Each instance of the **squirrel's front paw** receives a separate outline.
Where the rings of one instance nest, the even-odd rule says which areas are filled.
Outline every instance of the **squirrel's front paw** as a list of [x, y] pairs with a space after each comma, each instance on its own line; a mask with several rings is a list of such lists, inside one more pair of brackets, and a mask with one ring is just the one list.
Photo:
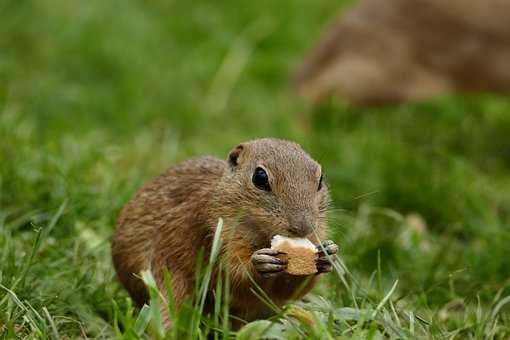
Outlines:
[[327, 255], [335, 255], [338, 251], [338, 246], [334, 242], [330, 240], [325, 240], [322, 244], [317, 246], [319, 256], [317, 260], [317, 267], [318, 273], [326, 273], [332, 271], [332, 265]]
[[278, 251], [270, 248], [266, 248], [255, 251], [251, 257], [251, 261], [255, 269], [261, 276], [265, 278], [274, 277], [282, 273], [285, 269], [287, 265], [287, 261], [276, 257], [279, 253]]

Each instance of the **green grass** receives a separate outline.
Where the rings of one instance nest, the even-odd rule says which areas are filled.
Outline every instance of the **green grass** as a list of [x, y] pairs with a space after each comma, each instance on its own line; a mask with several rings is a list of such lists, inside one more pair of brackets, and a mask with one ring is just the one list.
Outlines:
[[[510, 332], [510, 99], [491, 95], [442, 98], [426, 103], [381, 109], [354, 109], [334, 101], [314, 110], [292, 93], [288, 78], [327, 21], [336, 14], [338, 1], [287, 0], [254, 2], [222, 1], [72, 1], [56, 0], [34, 1], [0, 0], [0, 257], [0, 338], [142, 338], [159, 331], [156, 312], [149, 308], [136, 310], [116, 280], [110, 258], [109, 240], [118, 211], [142, 183], [179, 161], [198, 154], [212, 154], [222, 158], [239, 142], [255, 137], [272, 136], [296, 140], [323, 164], [334, 202], [330, 225], [333, 238], [342, 248], [334, 271], [305, 300], [279, 311], [274, 319], [249, 324], [237, 337], [252, 340], [262, 333], [275, 338], [311, 337], [508, 339]], [[181, 326], [172, 334], [176, 338], [185, 329], [201, 337], [233, 335], [225, 321], [225, 306], [220, 305], [210, 317], [197, 314], [200, 299], [194, 299], [175, 317]]]

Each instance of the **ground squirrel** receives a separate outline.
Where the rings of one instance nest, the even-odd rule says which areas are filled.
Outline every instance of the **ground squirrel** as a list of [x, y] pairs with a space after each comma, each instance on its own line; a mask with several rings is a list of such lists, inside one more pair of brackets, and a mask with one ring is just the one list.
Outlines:
[[[248, 321], [269, 315], [267, 308], [251, 291], [252, 285], [250, 275], [277, 305], [282, 305], [290, 299], [300, 298], [312, 288], [319, 276], [305, 277], [290, 276], [284, 272], [286, 262], [276, 257], [277, 252], [270, 248], [270, 241], [274, 235], [309, 238], [321, 251], [317, 264], [318, 274], [330, 271], [331, 265], [324, 253], [335, 254], [338, 248], [332, 241], [324, 241], [328, 206], [330, 202], [328, 191], [323, 179], [320, 165], [309, 156], [298, 144], [287, 141], [267, 138], [242, 143], [232, 150], [225, 161], [209, 156], [193, 158], [173, 167], [143, 187], [120, 213], [112, 240], [112, 258], [118, 277], [137, 304], [143, 304], [148, 298], [145, 286], [137, 276], [141, 271], [150, 269], [160, 290], [164, 290], [163, 273], [166, 267], [171, 275], [174, 296], [178, 305], [193, 292], [195, 285], [195, 272], [197, 255], [201, 249], [208, 255], [211, 248], [212, 239], [219, 217], [224, 220], [222, 248], [219, 261], [228, 267], [231, 285], [230, 310], [232, 314]], [[162, 310], [165, 327], [170, 325], [166, 312]]]

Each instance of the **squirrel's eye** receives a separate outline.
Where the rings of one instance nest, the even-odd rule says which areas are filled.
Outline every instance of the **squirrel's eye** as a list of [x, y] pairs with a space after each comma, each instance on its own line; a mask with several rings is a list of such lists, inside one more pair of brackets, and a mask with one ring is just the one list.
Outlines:
[[319, 181], [318, 187], [318, 191], [320, 191], [322, 189], [323, 185], [323, 175], [321, 174]]
[[271, 188], [270, 188], [268, 176], [265, 170], [260, 167], [257, 167], [253, 175], [252, 180], [253, 184], [259, 189], [266, 191], [271, 191]]

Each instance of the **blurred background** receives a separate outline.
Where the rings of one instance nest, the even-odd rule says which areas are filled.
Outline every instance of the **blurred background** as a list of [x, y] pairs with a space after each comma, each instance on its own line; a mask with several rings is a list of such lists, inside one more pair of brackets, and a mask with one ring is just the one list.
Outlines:
[[[54, 0], [36, 1], [0, 0], [0, 311], [0, 334], [10, 329], [29, 334], [32, 328], [23, 324], [24, 306], [55, 315], [60, 335], [98, 337], [114, 333], [114, 302], [121, 312], [127, 310], [126, 294], [116, 282], [109, 257], [109, 240], [117, 214], [137, 188], [172, 164], [198, 154], [211, 154], [224, 159], [231, 148], [243, 140], [268, 136], [295, 140], [322, 164], [334, 203], [330, 226], [334, 240], [339, 244], [343, 261], [369, 297], [379, 298], [399, 279], [396, 303], [426, 320], [424, 335], [435, 330], [471, 333], [479, 323], [477, 307], [489, 314], [495, 303], [510, 293], [510, 99], [506, 96], [510, 75], [508, 56], [510, 34], [501, 17], [504, 1], [494, 1], [494, 12], [484, 12], [479, 0], [462, 4], [457, 1], [444, 10], [438, 1], [372, 1], [256, 1], [76, 1]], [[316, 291], [338, 305], [353, 305], [334, 276]], [[503, 339], [510, 326], [509, 310], [500, 305], [497, 331]], [[372, 287], [373, 275], [377, 270], [380, 287]]]

